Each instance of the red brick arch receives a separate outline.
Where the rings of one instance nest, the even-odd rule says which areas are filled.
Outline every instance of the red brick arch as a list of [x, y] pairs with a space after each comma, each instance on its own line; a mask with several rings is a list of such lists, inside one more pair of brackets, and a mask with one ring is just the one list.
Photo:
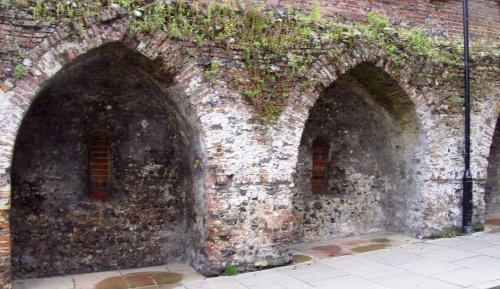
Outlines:
[[[394, 65], [389, 61], [380, 56], [382, 52], [375, 49], [368, 50], [363, 47], [354, 47], [354, 53], [343, 52], [340, 57], [334, 60], [330, 60], [324, 57], [313, 63], [311, 68], [306, 75], [316, 82], [307, 90], [301, 94], [296, 90], [297, 95], [290, 101], [289, 106], [279, 120], [283, 122], [293, 122], [292, 132], [287, 133], [294, 136], [293, 142], [298, 150], [305, 124], [309, 116], [309, 112], [325, 89], [332, 85], [341, 75], [361, 65], [367, 64], [375, 67], [396, 83], [408, 99], [413, 103], [418, 123], [419, 135], [423, 136], [424, 142], [423, 148], [426, 159], [421, 160], [425, 167], [432, 167], [428, 164], [433, 160], [429, 157], [432, 153], [426, 144], [427, 140], [434, 137], [433, 129], [438, 123], [436, 119], [430, 112], [429, 106], [424, 96], [416, 92], [416, 89], [409, 84], [409, 75], [396, 69]], [[432, 169], [422, 171], [426, 175], [421, 176], [422, 180], [428, 180], [432, 178]], [[413, 228], [413, 234], [425, 234], [424, 230], [417, 228]], [[423, 199], [426, 191], [420, 190], [419, 196], [415, 196], [415, 199]], [[405, 63], [406, 66], [413, 67], [412, 63]], [[358, 56], [353, 58], [353, 54]], [[423, 219], [417, 222], [423, 222]]]
[[[388, 75], [391, 79], [397, 83], [414, 105], [415, 109], [422, 132], [426, 135], [426, 138], [432, 138], [433, 130], [438, 125], [438, 119], [431, 114], [432, 104], [429, 104], [425, 96], [417, 91], [410, 83], [410, 68], [417, 66], [417, 60], [409, 59], [405, 64], [406, 69], [402, 70], [397, 68], [391, 61], [381, 56], [383, 52], [375, 48], [369, 49], [359, 46], [354, 48], [354, 52], [343, 51], [340, 58], [333, 60], [322, 57], [314, 63], [306, 74], [310, 79], [314, 80], [312, 85], [307, 90], [303, 91], [297, 86], [284, 111], [279, 120], [280, 123], [292, 123], [291, 127], [295, 132], [296, 141], [300, 142], [301, 132], [309, 115], [309, 111], [313, 106], [324, 90], [330, 86], [341, 75], [363, 63], [367, 63], [377, 68]], [[356, 58], [350, 55], [358, 55]]]
[[[128, 26], [128, 20], [119, 18], [101, 25], [95, 25], [80, 34], [65, 34], [61, 28], [56, 28], [54, 33], [40, 46], [30, 52], [29, 57], [32, 65], [24, 77], [16, 82], [14, 87], [4, 95], [8, 98], [3, 100], [1, 112], [4, 117], [0, 118], [0, 130], [2, 134], [2, 139], [0, 143], [0, 238], [0, 288], [10, 288], [10, 235], [8, 217], [8, 211], [10, 207], [10, 171], [15, 141], [24, 116], [37, 96], [46, 86], [50, 85], [52, 79], [62, 71], [95, 49], [109, 45], [118, 44], [125, 47], [133, 53], [137, 53], [159, 63], [163, 72], [160, 76], [165, 78], [157, 81], [170, 82], [176, 91], [184, 95], [186, 99], [176, 99], [172, 100], [180, 111], [190, 121], [190, 125], [196, 130], [199, 137], [198, 141], [203, 142], [202, 126], [199, 122], [198, 107], [199, 95], [213, 93], [212, 88], [203, 81], [203, 71], [195, 63], [188, 63], [178, 55], [182, 48], [179, 44], [168, 39], [166, 34], [161, 32], [156, 33], [154, 39], [150, 37], [141, 39], [131, 38], [127, 32]], [[200, 175], [201, 182], [197, 182], [198, 189], [202, 191], [204, 176]], [[204, 152], [200, 152], [200, 162], [205, 164]], [[200, 148], [205, 146], [199, 143]]]
[[[182, 79], [183, 84], [202, 76], [202, 71], [192, 64], [184, 63], [184, 59], [179, 58], [176, 53], [181, 49], [180, 45], [169, 40], [166, 34], [159, 32], [154, 40], [150, 37], [139, 41], [135, 38], [129, 38], [127, 33], [128, 23], [127, 19], [117, 19], [110, 23], [92, 26], [92, 29], [87, 30], [79, 35], [73, 35], [65, 34], [62, 29], [56, 28], [54, 34], [50, 37], [52, 45], [47, 41], [30, 54], [33, 65], [25, 76], [17, 82], [14, 88], [7, 93], [7, 108], [9, 112], [6, 117], [0, 120], [0, 127], [3, 139], [0, 145], [0, 168], [7, 171], [9, 167], [16, 135], [23, 117], [40, 90], [49, 83], [51, 78], [66, 66], [71, 64], [75, 58], [103, 45], [114, 43], [121, 43], [129, 49], [153, 60], [160, 59], [166, 76], [174, 75]], [[4, 207], [8, 207], [8, 203], [5, 199]]]

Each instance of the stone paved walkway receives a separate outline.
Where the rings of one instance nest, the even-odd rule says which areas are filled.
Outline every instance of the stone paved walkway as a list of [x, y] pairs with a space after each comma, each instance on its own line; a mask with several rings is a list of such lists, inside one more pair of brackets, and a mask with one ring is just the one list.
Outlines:
[[428, 289], [439, 288], [445, 289], [464, 288], [500, 288], [500, 214], [488, 220], [486, 230], [472, 235], [445, 239], [421, 240], [390, 233], [366, 235], [298, 245], [294, 246], [294, 260], [296, 264], [262, 271], [212, 278], [205, 278], [185, 264], [170, 264], [165, 266], [49, 278], [20, 280], [15, 282], [14, 289], [113, 289], [136, 288], [165, 289], [177, 288], [188, 289], [301, 289], [316, 288], [355, 289], [420, 288]]

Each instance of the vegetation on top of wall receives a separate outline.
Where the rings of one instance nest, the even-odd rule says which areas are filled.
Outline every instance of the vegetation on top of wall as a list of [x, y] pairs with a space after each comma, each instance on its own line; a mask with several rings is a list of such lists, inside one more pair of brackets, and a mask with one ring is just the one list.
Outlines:
[[[299, 89], [306, 89], [314, 85], [315, 81], [306, 75], [312, 64], [323, 55], [334, 62], [342, 59], [344, 51], [349, 51], [351, 57], [356, 57], [360, 47], [375, 47], [399, 69], [404, 69], [408, 56], [415, 55], [423, 56], [435, 62], [457, 67], [462, 66], [462, 40], [453, 41], [431, 38], [419, 29], [408, 30], [398, 29], [390, 25], [388, 19], [375, 13], [369, 13], [366, 23], [347, 24], [324, 19], [318, 4], [310, 11], [300, 11], [289, 8], [285, 11], [273, 11], [254, 5], [246, 8], [243, 3], [236, 1], [214, 2], [205, 5], [195, 2], [187, 4], [182, 1], [120, 0], [94, 1], [32, 0], [17, 0], [13, 3], [6, 0], [0, 0], [4, 8], [27, 11], [41, 24], [70, 24], [74, 27], [82, 29], [107, 8], [129, 16], [131, 20], [130, 31], [136, 34], [152, 34], [159, 30], [163, 30], [173, 39], [195, 43], [194, 49], [187, 54], [192, 57], [199, 57], [203, 48], [215, 43], [215, 47], [224, 47], [228, 59], [239, 57], [246, 67], [249, 77], [233, 77], [232, 83], [255, 107], [265, 121], [274, 121], [281, 110], [280, 108], [295, 84], [299, 83]], [[231, 66], [214, 57], [205, 68], [205, 76], [211, 83], [216, 84], [217, 76], [229, 71]]]

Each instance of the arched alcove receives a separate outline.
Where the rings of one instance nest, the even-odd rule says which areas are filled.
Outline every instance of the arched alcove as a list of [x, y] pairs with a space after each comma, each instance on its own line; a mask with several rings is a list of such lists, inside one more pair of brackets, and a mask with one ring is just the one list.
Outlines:
[[[386, 73], [369, 63], [361, 63], [334, 81], [320, 96], [310, 111], [303, 133], [299, 150], [297, 170], [293, 192], [293, 209], [296, 222], [294, 235], [296, 241], [307, 241], [386, 230], [413, 234], [417, 234], [419, 223], [418, 203], [422, 195], [419, 189], [421, 185], [420, 176], [424, 167], [425, 142], [420, 127], [414, 104], [394, 79]], [[326, 166], [327, 185], [325, 190], [318, 191], [313, 188], [314, 153], [315, 139], [322, 138], [323, 147], [327, 147]]]
[[500, 117], [498, 117], [496, 123], [495, 131], [491, 145], [488, 160], [487, 176], [487, 180], [485, 186], [485, 197], [486, 213], [487, 215], [500, 214]]
[[79, 57], [53, 77], [37, 96], [24, 118], [16, 139], [12, 165], [12, 206], [10, 218], [12, 233], [12, 262], [14, 279], [130, 268], [164, 264], [169, 261], [180, 260], [199, 264], [203, 256], [204, 242], [202, 225], [203, 197], [201, 186], [200, 158], [198, 136], [189, 116], [180, 105], [183, 95], [172, 86], [172, 76], [162, 71], [161, 65], [150, 60], [115, 43], [91, 51]]

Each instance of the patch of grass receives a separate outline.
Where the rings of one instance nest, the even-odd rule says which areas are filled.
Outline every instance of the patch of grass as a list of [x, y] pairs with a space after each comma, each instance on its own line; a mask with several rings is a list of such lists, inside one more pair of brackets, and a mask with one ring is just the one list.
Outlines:
[[25, 70], [23, 65], [21, 64], [17, 64], [14, 69], [13, 74], [16, 79], [21, 79], [25, 74]]
[[312, 29], [308, 27], [303, 27], [305, 28], [302, 28], [300, 33], [304, 38], [308, 38], [312, 33]]
[[220, 64], [219, 60], [215, 59], [211, 61], [210, 69], [205, 70], [204, 72], [204, 76], [206, 80], [213, 84], [215, 80], [216, 75], [219, 73]]
[[454, 238], [460, 236], [460, 233], [458, 231], [452, 230], [453, 231], [448, 231], [443, 233], [439, 235], [439, 238]]
[[389, 26], [389, 22], [387, 18], [385, 17], [381, 17], [378, 13], [374, 12], [369, 12], [368, 15], [368, 21], [372, 27], [378, 30], [384, 29], [385, 28]]
[[259, 98], [261, 91], [258, 89], [248, 89], [243, 91], [243, 95], [247, 97], [252, 102]]
[[239, 274], [239, 271], [237, 267], [232, 265], [228, 265], [230, 266], [227, 266], [225, 271], [224, 274], [228, 276], [234, 276]]

